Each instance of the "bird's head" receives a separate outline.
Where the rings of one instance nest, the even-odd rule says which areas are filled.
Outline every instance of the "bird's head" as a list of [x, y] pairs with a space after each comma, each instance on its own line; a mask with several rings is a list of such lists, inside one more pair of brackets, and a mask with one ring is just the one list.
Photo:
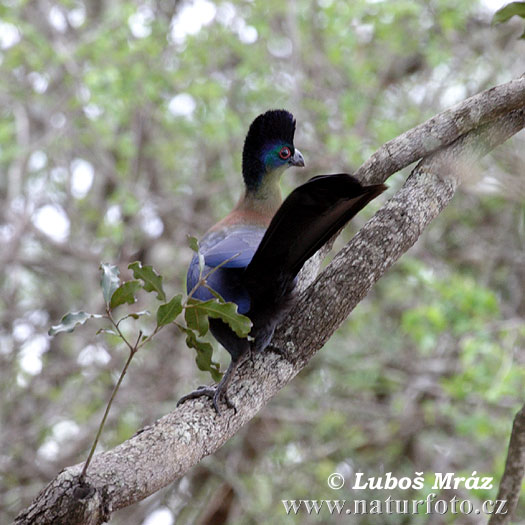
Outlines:
[[264, 184], [266, 179], [276, 179], [287, 168], [291, 166], [305, 166], [303, 155], [293, 144], [296, 123], [292, 114], [284, 110], [270, 110], [260, 115], [252, 122], [245, 140], [243, 152], [242, 165], [243, 176], [248, 191], [257, 191]]

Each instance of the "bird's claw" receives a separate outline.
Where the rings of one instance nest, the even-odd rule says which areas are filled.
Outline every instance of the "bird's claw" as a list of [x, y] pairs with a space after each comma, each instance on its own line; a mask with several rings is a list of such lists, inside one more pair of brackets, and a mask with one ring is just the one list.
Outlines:
[[268, 345], [265, 349], [265, 350], [270, 351], [278, 355], [283, 359], [288, 361], [291, 359], [289, 359], [287, 351], [281, 348], [276, 346]]
[[222, 394], [227, 407], [232, 409], [237, 412], [236, 406], [231, 402], [227, 393], [227, 388], [237, 368], [251, 356], [251, 350], [249, 354], [244, 356], [240, 359], [233, 360], [219, 383], [214, 387], [204, 386], [184, 396], [177, 402], [177, 406], [189, 399], [194, 399], [204, 395], [210, 398], [218, 415], [220, 415], [219, 402]]
[[202, 396], [206, 396], [212, 400], [212, 404], [218, 415], [221, 415], [221, 411], [219, 407], [219, 404], [221, 396], [224, 392], [224, 400], [228, 408], [232, 409], [237, 412], [235, 405], [230, 401], [229, 397], [220, 384], [216, 387], [202, 386], [198, 387], [197, 389], [190, 393], [185, 395], [178, 400], [177, 405], [178, 406], [182, 404], [186, 401], [192, 399], [196, 399]]
[[254, 367], [255, 363], [255, 356], [256, 352], [252, 345], [250, 345], [246, 359], [247, 360], [249, 359], [251, 362], [252, 367]]

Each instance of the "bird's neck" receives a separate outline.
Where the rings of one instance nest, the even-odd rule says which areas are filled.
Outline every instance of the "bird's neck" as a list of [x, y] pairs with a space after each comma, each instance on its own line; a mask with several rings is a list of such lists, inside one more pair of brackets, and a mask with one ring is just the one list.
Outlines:
[[282, 197], [279, 183], [281, 174], [281, 170], [275, 170], [274, 172], [266, 174], [262, 179], [260, 184], [254, 189], [246, 189], [244, 194], [239, 201], [235, 209], [238, 211], [252, 213], [262, 217], [265, 223], [269, 224], [271, 219], [282, 203]]

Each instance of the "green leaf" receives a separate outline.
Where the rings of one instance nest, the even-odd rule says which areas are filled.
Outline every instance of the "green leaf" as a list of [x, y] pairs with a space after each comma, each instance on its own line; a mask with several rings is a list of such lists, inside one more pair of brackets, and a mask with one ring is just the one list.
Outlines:
[[188, 328], [192, 329], [197, 331], [200, 336], [204, 335], [208, 332], [209, 328], [208, 316], [206, 312], [202, 309], [197, 306], [202, 303], [195, 299], [188, 299], [188, 305], [185, 309], [185, 318]]
[[197, 308], [210, 317], [215, 318], [219, 318], [229, 325], [232, 330], [240, 337], [246, 337], [250, 332], [252, 325], [251, 319], [237, 312], [237, 305], [231, 302], [221, 303], [214, 299], [195, 304], [195, 308]]
[[110, 304], [110, 308], [113, 309], [125, 303], [129, 304], [133, 304], [137, 301], [135, 294], [142, 284], [137, 280], [133, 280], [131, 281], [127, 281], [117, 288], [111, 297]]
[[521, 17], [525, 19], [525, 2], [513, 2], [508, 4], [502, 8], [497, 11], [494, 15], [492, 22], [493, 24], [497, 24], [505, 22], [511, 18], [516, 15]]
[[143, 281], [143, 289], [148, 292], [156, 292], [158, 301], [166, 301], [166, 296], [162, 286], [162, 276], [156, 273], [152, 266], [142, 266], [141, 262], [137, 261], [130, 264], [128, 268], [133, 271], [134, 278]]
[[72, 332], [78, 324], [79, 325], [84, 324], [88, 319], [93, 318], [99, 318], [104, 317], [101, 315], [88, 313], [83, 311], [67, 313], [61, 320], [59, 324], [51, 327], [48, 332], [49, 336], [53, 336], [60, 332]]
[[213, 354], [213, 346], [208, 342], [199, 340], [195, 332], [191, 329], [180, 327], [186, 334], [186, 343], [188, 347], [193, 348], [197, 351], [196, 360], [196, 364], [200, 370], [209, 372], [214, 380], [219, 382], [223, 375], [220, 372], [220, 364], [212, 360]]
[[199, 243], [197, 238], [189, 235], [187, 235], [188, 246], [195, 252], [198, 257], [199, 265], [199, 276], [202, 276], [205, 264], [204, 257], [200, 252], [199, 249]]
[[199, 245], [198, 240], [197, 238], [193, 236], [187, 235], [187, 239], [188, 245], [193, 251], [197, 253], [199, 250]]
[[160, 327], [168, 324], [174, 321], [177, 316], [182, 312], [182, 295], [180, 294], [171, 299], [168, 303], [162, 305], [158, 308], [157, 315], [157, 325]]
[[109, 304], [112, 296], [115, 291], [120, 285], [119, 273], [119, 269], [117, 266], [106, 263], [101, 263], [100, 268], [102, 272], [101, 280], [101, 284], [104, 301]]

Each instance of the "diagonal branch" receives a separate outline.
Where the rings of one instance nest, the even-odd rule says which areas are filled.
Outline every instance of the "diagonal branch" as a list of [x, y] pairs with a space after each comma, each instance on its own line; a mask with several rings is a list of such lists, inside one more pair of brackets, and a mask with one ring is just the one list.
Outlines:
[[320, 330], [304, 330], [300, 323], [292, 322], [289, 328], [278, 332], [272, 344], [289, 349], [294, 361], [302, 364], [311, 358], [316, 348], [321, 347], [373, 285], [399, 257], [413, 245], [424, 229], [452, 199], [463, 172], [468, 171], [474, 162], [525, 126], [525, 108], [512, 112], [461, 137], [449, 146], [427, 157], [414, 169], [404, 185], [390, 200], [356, 235], [341, 251], [327, 268], [305, 292], [292, 314], [300, 310], [303, 318], [314, 320]]
[[506, 463], [504, 473], [500, 485], [497, 497], [497, 501], [506, 501], [504, 512], [492, 515], [489, 521], [489, 525], [503, 525], [509, 523], [517, 506], [523, 478], [525, 473], [525, 404], [515, 416], [508, 450]]
[[[300, 294], [297, 304], [276, 333], [272, 345], [280, 352], [265, 351], [240, 368], [229, 389], [229, 396], [238, 408], [237, 412], [228, 409], [220, 418], [206, 400], [198, 399], [187, 402], [117, 447], [94, 457], [84, 485], [77, 484], [82, 464], [65, 469], [40, 493], [30, 507], [20, 514], [15, 523], [22, 524], [66, 523], [101, 524], [113, 511], [139, 501], [182, 476], [205, 456], [215, 452], [248, 421], [303, 368], [387, 269], [415, 242], [423, 230], [452, 199], [462, 173], [477, 159], [525, 127], [525, 80], [521, 79], [493, 89], [507, 93], [509, 104], [505, 109], [498, 94], [491, 107], [491, 90], [476, 96], [483, 101], [476, 118], [467, 119], [460, 107], [449, 111], [447, 118], [460, 120], [450, 127], [453, 139], [447, 141], [448, 146], [439, 151], [437, 142], [432, 142], [433, 127], [428, 122], [411, 131], [390, 143], [379, 150], [378, 160], [366, 162], [358, 172], [368, 180], [378, 181], [425, 154], [426, 158], [416, 167], [404, 185], [346, 246], [314, 282]], [[415, 144], [434, 144], [422, 153], [405, 141], [410, 139]], [[395, 142], [399, 140], [402, 147], [398, 152]]]
[[369, 183], [384, 182], [387, 177], [416, 161], [450, 144], [463, 135], [513, 110], [521, 108], [525, 105], [525, 74], [519, 78], [494, 87], [473, 96], [438, 114], [427, 121], [411, 129], [381, 146], [357, 171], [355, 176]]

